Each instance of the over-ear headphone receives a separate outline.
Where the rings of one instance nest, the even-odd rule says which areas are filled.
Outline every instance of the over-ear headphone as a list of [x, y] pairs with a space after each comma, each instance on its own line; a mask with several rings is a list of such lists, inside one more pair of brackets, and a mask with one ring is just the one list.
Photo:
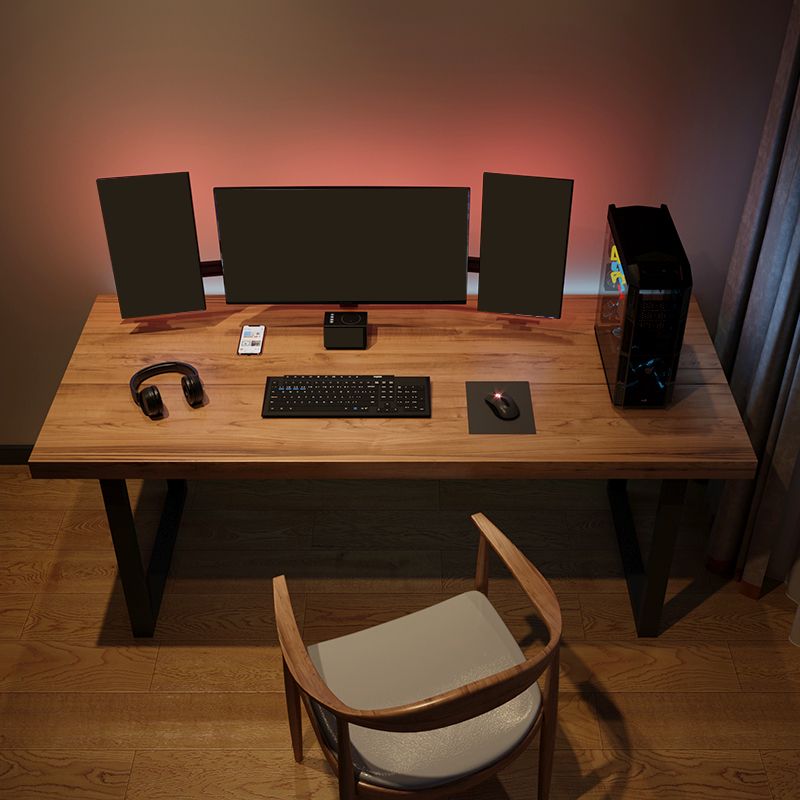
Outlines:
[[145, 415], [152, 419], [158, 418], [163, 415], [164, 408], [160, 393], [156, 386], [149, 386], [139, 391], [139, 386], [145, 381], [157, 375], [174, 372], [182, 374], [181, 383], [184, 395], [190, 406], [194, 408], [202, 405], [204, 394], [203, 386], [196, 368], [187, 363], [174, 361], [160, 363], [143, 368], [134, 374], [130, 380], [130, 389], [133, 400], [142, 410]]

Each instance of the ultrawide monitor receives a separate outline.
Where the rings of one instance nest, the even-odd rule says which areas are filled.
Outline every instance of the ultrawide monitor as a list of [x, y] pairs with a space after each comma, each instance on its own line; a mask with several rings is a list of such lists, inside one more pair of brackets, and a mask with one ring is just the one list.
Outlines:
[[465, 303], [466, 297], [469, 213], [469, 188], [454, 187], [241, 187], [213, 189], [227, 303]]

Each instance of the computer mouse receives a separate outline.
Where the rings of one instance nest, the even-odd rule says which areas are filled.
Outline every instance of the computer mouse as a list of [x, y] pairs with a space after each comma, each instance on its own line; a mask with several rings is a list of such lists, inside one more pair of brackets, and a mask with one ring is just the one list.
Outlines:
[[508, 395], [501, 392], [495, 392], [485, 396], [485, 401], [499, 419], [510, 421], [519, 417], [520, 413], [519, 408], [513, 398]]

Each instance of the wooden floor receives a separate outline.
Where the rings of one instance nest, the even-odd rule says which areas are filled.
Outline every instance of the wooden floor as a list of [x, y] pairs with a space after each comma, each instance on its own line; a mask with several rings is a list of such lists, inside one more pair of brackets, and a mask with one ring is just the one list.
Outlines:
[[[130, 637], [98, 486], [88, 481], [30, 481], [24, 468], [0, 468], [0, 798], [165, 798], [336, 798], [335, 782], [317, 746], [310, 747], [303, 766], [293, 763], [284, 712], [281, 672], [271, 605], [271, 577], [286, 573], [306, 642], [324, 640], [419, 608], [471, 586], [477, 539], [467, 515], [482, 510], [519, 544], [552, 582], [562, 605], [565, 637], [553, 798], [703, 798], [795, 800], [800, 797], [800, 650], [787, 643], [793, 608], [780, 587], [755, 603], [703, 569], [703, 544], [707, 529], [700, 487], [694, 485], [670, 585], [665, 631], [658, 640], [637, 640], [601, 482], [272, 482], [192, 484], [155, 638], [147, 643]], [[541, 629], [509, 581], [498, 573], [489, 594], [523, 646], [535, 648]], [[470, 798], [534, 798], [536, 747]], [[133, 485], [144, 538], [151, 538], [162, 494], [161, 486]], [[647, 525], [655, 502], [650, 485], [631, 486], [638, 521]]]

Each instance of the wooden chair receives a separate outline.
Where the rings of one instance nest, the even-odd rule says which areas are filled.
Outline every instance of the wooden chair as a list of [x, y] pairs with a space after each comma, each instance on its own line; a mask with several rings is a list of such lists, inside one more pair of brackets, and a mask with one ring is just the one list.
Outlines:
[[[515, 759], [540, 730], [538, 789], [539, 800], [548, 799], [556, 732], [559, 655], [562, 624], [558, 600], [546, 580], [510, 541], [482, 513], [471, 516], [480, 531], [476, 575], [476, 589], [393, 621], [306, 648], [299, 634], [284, 575], [273, 580], [276, 622], [282, 652], [289, 723], [295, 760], [302, 762], [301, 699], [324, 753], [339, 778], [339, 798], [439, 798], [471, 787], [487, 779]], [[526, 658], [487, 598], [489, 547], [500, 557], [546, 625], [550, 640], [533, 658]], [[536, 680], [544, 674], [544, 687], [541, 692]]]

